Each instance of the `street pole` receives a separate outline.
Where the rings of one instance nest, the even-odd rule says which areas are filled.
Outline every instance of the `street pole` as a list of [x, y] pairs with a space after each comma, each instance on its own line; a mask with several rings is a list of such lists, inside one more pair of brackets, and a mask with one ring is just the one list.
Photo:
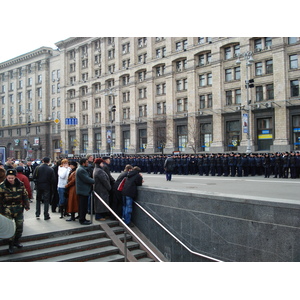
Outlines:
[[247, 142], [246, 153], [248, 154], [252, 152], [251, 149], [251, 128], [250, 124], [251, 120], [251, 107], [250, 102], [251, 102], [249, 94], [249, 88], [255, 87], [252, 83], [254, 82], [253, 78], [250, 83], [249, 76], [249, 68], [252, 64], [253, 60], [254, 61], [252, 57], [253, 53], [251, 51], [247, 51], [247, 52], [238, 55], [238, 59], [235, 64], [241, 64], [240, 57], [244, 57], [246, 61], [246, 79], [245, 83], [246, 89], [246, 104], [244, 110], [247, 111]]

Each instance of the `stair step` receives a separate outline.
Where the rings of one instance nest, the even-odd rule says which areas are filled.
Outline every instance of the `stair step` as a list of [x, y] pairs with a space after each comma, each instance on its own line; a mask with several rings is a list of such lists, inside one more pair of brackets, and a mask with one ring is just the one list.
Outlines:
[[138, 259], [138, 262], [154, 262], [154, 260], [148, 257], [145, 257]]
[[[72, 233], [68, 235], [52, 237], [53, 238], [45, 238], [36, 240], [32, 240], [23, 242], [22, 243], [24, 247], [20, 250], [15, 249], [15, 253], [30, 251], [39, 249], [43, 248], [47, 248], [60, 245], [78, 242], [79, 241], [90, 240], [103, 237], [105, 236], [105, 232], [101, 230], [96, 230], [98, 231], [92, 231], [76, 233]], [[7, 252], [8, 246], [6, 245], [4, 246], [0, 246], [0, 255], [5, 255]]]
[[140, 258], [147, 257], [147, 253], [143, 250], [139, 249], [135, 249], [130, 252], [139, 260]]
[[37, 260], [37, 262], [72, 262], [89, 261], [90, 259], [94, 259], [102, 257], [104, 258], [105, 257], [109, 254], [116, 254], [120, 251], [117, 247], [110, 245], [99, 248], [92, 249], [74, 253], [69, 253], [69, 254], [52, 257], [45, 259]]
[[90, 240], [74, 243], [62, 245], [44, 249], [40, 249], [31, 251], [17, 253], [9, 255], [1, 256], [0, 261], [35, 261], [53, 256], [56, 256], [73, 252], [77, 253], [88, 248], [94, 248], [109, 245], [111, 244], [111, 239], [104, 237], [94, 240]]
[[124, 262], [124, 256], [120, 254], [115, 254], [107, 256], [106, 256], [94, 259], [89, 260], [88, 262]]

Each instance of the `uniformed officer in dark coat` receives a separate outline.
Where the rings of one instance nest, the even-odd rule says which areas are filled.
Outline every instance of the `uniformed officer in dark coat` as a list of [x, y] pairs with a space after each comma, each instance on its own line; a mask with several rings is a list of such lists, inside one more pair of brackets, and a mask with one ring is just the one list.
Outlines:
[[228, 154], [226, 153], [224, 153], [222, 159], [223, 177], [224, 176], [226, 177], [229, 176], [229, 161]]
[[228, 163], [230, 170], [230, 175], [231, 177], [235, 177], [236, 173], [236, 161], [235, 154], [232, 152], [231, 152], [228, 159]]
[[203, 164], [203, 154], [199, 154], [198, 157], [197, 162], [198, 168], [198, 172], [199, 176], [203, 176], [204, 171]]
[[26, 189], [24, 185], [16, 176], [16, 169], [8, 169], [6, 173], [6, 178], [0, 185], [0, 213], [10, 219], [15, 220], [16, 228], [14, 236], [9, 239], [9, 248], [8, 250], [11, 255], [14, 251], [14, 246], [18, 248], [22, 248], [23, 246], [19, 241], [22, 235], [23, 229], [24, 215], [23, 217], [24, 208], [27, 212], [30, 208], [28, 195]]
[[274, 178], [278, 178], [276, 177], [282, 178], [282, 157], [281, 153], [277, 152], [276, 153], [274, 163]]
[[194, 154], [192, 154], [189, 161], [189, 172], [191, 175], [195, 175], [196, 173], [197, 164], [197, 160]]
[[216, 172], [216, 158], [214, 153], [212, 153], [210, 157], [210, 161], [209, 159], [210, 165], [210, 170], [211, 176], [215, 176]]
[[242, 158], [240, 153], [237, 153], [236, 156], [236, 161], [237, 175], [238, 177], [242, 177], [242, 169], [243, 171], [242, 162]]
[[216, 164], [217, 176], [222, 176], [223, 172], [223, 162], [222, 160], [223, 158], [221, 153], [218, 153], [216, 159]]
[[287, 152], [286, 151], [282, 158], [282, 166], [283, 172], [282, 170], [283, 174], [283, 178], [288, 178], [289, 172], [289, 153]]
[[206, 154], [205, 155], [203, 158], [203, 167], [205, 176], [209, 176], [210, 166], [210, 161], [209, 156], [210, 155]]

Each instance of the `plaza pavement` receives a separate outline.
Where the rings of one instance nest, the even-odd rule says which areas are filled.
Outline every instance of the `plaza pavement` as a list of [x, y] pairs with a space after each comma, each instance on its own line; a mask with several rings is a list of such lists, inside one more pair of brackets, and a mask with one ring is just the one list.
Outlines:
[[[247, 177], [226, 177], [190, 175], [172, 175], [172, 181], [166, 181], [165, 175], [142, 173], [144, 180], [143, 186], [154, 188], [192, 193], [215, 195], [237, 198], [278, 202], [282, 205], [286, 203], [300, 205], [300, 179], [292, 179], [264, 178], [263, 176]], [[36, 202], [35, 199], [30, 204], [31, 209], [28, 212], [24, 211], [24, 227], [23, 236], [38, 234], [47, 232], [51, 232], [82, 227], [78, 221], [73, 221], [67, 222], [68, 216], [61, 219], [58, 212], [54, 213], [50, 212], [51, 219], [46, 221], [43, 218], [43, 214], [38, 220], [35, 216], [35, 206]], [[117, 178], [119, 174], [112, 173], [113, 178]], [[93, 225], [100, 223], [93, 218]], [[91, 218], [91, 215], [86, 215], [88, 220]]]

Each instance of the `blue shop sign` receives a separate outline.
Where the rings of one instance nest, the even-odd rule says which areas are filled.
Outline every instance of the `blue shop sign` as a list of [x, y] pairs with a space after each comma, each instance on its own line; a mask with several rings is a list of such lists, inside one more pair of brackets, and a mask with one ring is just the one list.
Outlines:
[[262, 130], [262, 134], [270, 134], [270, 130]]

